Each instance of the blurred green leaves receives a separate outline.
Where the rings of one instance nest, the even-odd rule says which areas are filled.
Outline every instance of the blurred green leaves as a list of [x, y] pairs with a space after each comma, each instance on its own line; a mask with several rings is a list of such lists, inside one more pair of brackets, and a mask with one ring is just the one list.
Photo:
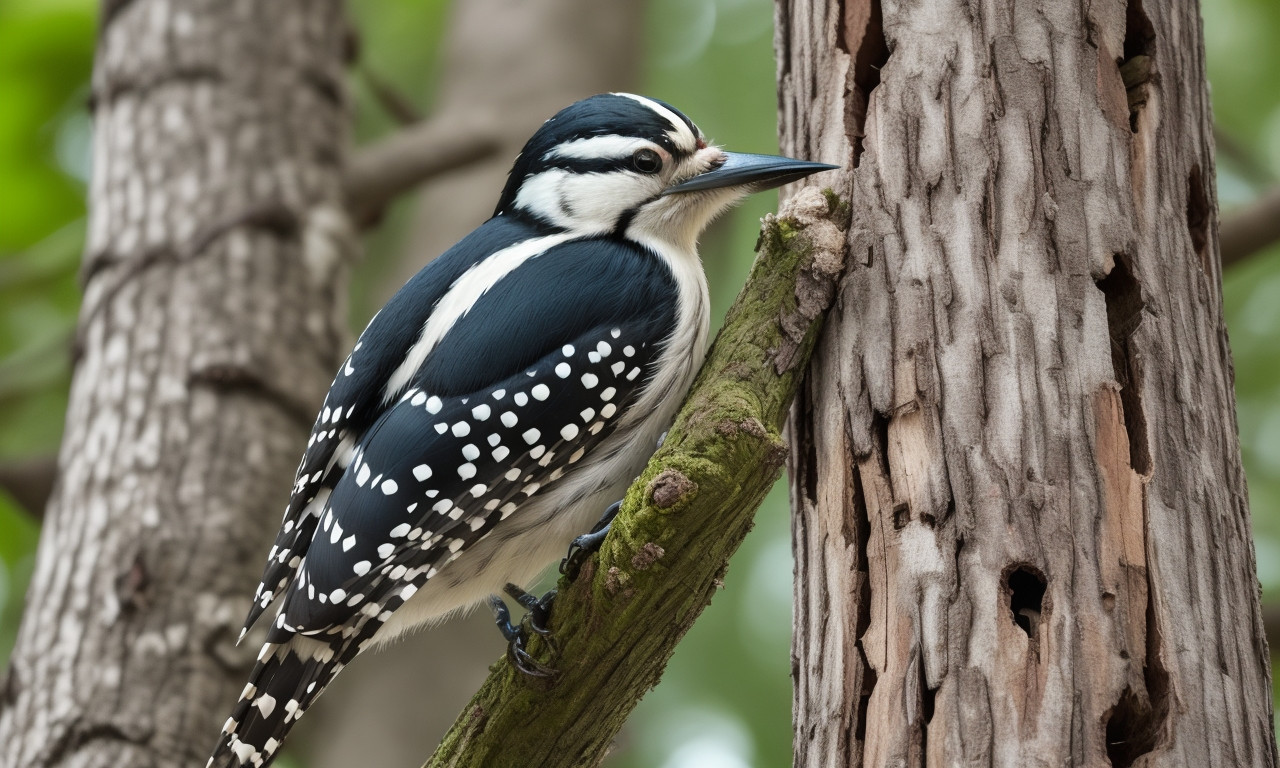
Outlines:
[[0, 180], [0, 252], [26, 248], [84, 212], [82, 182], [87, 154], [73, 152], [61, 163], [58, 152], [61, 133], [83, 131], [87, 76], [92, 58], [94, 4], [82, 1], [8, 0], [0, 7]]
[[[75, 278], [83, 241], [89, 134], [86, 102], [93, 51], [95, 4], [86, 0], [6, 0], [0, 4], [0, 460], [45, 455], [56, 450], [62, 426], [70, 369], [70, 340], [80, 297]], [[4, 493], [0, 493], [0, 660], [7, 658], [15, 633], [36, 544], [38, 525]]]

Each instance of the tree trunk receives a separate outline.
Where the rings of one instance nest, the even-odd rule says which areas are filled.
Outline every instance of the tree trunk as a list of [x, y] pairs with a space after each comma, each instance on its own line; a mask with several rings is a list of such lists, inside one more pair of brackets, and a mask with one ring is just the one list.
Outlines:
[[0, 764], [17, 768], [52, 766], [201, 766], [259, 645], [234, 643], [265, 551], [288, 493], [287, 483], [342, 346], [342, 279], [353, 248], [338, 175], [346, 135], [342, 68], [348, 30], [336, 1], [104, 2], [94, 75], [95, 161], [76, 366], [57, 483], [45, 520], [36, 566], [0, 709]]
[[791, 422], [796, 582], [794, 669], [796, 766], [904, 765], [1275, 766], [1267, 651], [1234, 414], [1231, 365], [1222, 318], [1212, 135], [1198, 6], [1193, 2], [895, 3], [778, 0], [778, 34], [783, 150], [800, 157], [851, 158], [850, 267]]

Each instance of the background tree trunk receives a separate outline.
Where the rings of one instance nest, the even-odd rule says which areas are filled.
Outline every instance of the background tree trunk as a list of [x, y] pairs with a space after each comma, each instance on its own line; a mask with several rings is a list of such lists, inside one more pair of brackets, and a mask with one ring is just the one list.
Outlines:
[[339, 3], [316, 0], [174, 2], [166, 0], [103, 3], [93, 86], [95, 113], [94, 173], [76, 366], [56, 489], [47, 511], [35, 572], [0, 711], [0, 764], [17, 768], [52, 766], [185, 766], [202, 765], [256, 652], [257, 644], [233, 645], [267, 545], [287, 498], [287, 485], [315, 412], [339, 359], [345, 266], [353, 251], [339, 175], [346, 134], [342, 61], [348, 34]]
[[1212, 137], [1198, 6], [1193, 2], [897, 3], [779, 0], [777, 33], [784, 151], [797, 156], [852, 157], [850, 268], [792, 420], [796, 559], [796, 765], [1276, 765], [1268, 666], [1234, 413], [1231, 364], [1222, 318]]

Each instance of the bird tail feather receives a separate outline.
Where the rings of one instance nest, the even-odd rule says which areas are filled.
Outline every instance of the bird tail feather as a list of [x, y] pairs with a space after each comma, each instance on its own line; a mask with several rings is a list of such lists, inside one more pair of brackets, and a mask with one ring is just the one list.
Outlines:
[[274, 760], [281, 743], [300, 717], [349, 660], [344, 642], [335, 644], [294, 634], [287, 642], [265, 644], [246, 686], [226, 723], [206, 768], [239, 768], [243, 766], [265, 768]]

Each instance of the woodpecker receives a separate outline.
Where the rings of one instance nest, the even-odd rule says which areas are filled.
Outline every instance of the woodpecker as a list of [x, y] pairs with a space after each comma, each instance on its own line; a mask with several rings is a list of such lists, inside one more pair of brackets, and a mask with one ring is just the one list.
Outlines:
[[335, 675], [361, 651], [483, 601], [505, 585], [528, 584], [626, 490], [669, 425], [705, 354], [709, 321], [707, 285], [697, 252], [697, 239], [710, 220], [749, 193], [774, 187], [835, 166], [774, 156], [731, 153], [709, 144], [688, 117], [664, 102], [629, 93], [600, 94], [570, 105], [545, 122], [518, 154], [491, 218], [415, 275], [371, 320], [333, 380], [302, 458], [286, 511], [240, 638], [273, 603], [279, 606], [251, 676], [223, 730], [208, 766], [267, 766], [287, 733]]

